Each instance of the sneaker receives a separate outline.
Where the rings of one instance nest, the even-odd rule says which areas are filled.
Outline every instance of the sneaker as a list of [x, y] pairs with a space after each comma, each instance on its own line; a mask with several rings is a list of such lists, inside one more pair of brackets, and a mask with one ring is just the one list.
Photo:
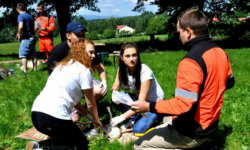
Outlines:
[[21, 73], [22, 75], [26, 75], [28, 73], [23, 71]]
[[120, 127], [121, 131], [122, 132], [126, 132], [132, 130], [132, 127], [134, 123], [134, 121], [129, 120], [128, 122], [124, 124]]
[[39, 150], [39, 146], [38, 142], [34, 141], [31, 141], [26, 144], [26, 149], [24, 150], [31, 150], [38, 149]]

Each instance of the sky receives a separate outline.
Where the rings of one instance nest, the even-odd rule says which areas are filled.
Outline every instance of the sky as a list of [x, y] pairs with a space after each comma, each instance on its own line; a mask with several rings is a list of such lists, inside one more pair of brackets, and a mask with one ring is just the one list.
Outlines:
[[[98, 0], [97, 6], [98, 6], [101, 12], [96, 12], [92, 11], [82, 8], [75, 13], [78, 15], [90, 15], [107, 16], [122, 16], [120, 17], [128, 16], [132, 16], [139, 15], [142, 13], [132, 11], [132, 10], [136, 5], [137, 0]], [[145, 9], [146, 11], [150, 11], [154, 13], [158, 10], [158, 7], [155, 5], [151, 5], [150, 6], [149, 1], [153, 1], [151, 0], [147, 1], [149, 2], [145, 2]], [[6, 11], [5, 10], [5, 8], [0, 8], [0, 16], [2, 16], [2, 12]], [[37, 5], [35, 4], [30, 7], [32, 7], [36, 8]]]
[[[125, 16], [132, 16], [139, 15], [142, 13], [132, 11], [132, 10], [136, 5], [137, 0], [98, 0], [97, 6], [98, 6], [101, 12], [96, 12], [90, 11], [86, 9], [81, 9], [76, 13], [79, 15], [90, 15], [107, 16], [112, 16], [112, 15], [124, 17]], [[154, 14], [158, 9], [159, 8], [155, 5], [150, 5], [149, 2], [146, 2], [145, 5], [145, 10], [148, 11], [152, 11]], [[148, 0], [150, 1], [152, 0]]]

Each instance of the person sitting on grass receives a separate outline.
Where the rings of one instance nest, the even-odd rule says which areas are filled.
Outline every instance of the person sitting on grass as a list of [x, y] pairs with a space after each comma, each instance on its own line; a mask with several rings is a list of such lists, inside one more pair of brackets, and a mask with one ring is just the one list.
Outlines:
[[[155, 102], [160, 99], [164, 99], [164, 93], [162, 89], [158, 83], [151, 69], [146, 65], [141, 62], [139, 51], [135, 43], [124, 43], [121, 48], [119, 62], [119, 69], [118, 69], [115, 81], [112, 87], [112, 92], [120, 90], [121, 86], [125, 90], [132, 90], [134, 93], [129, 93], [130, 97], [135, 101], [142, 101]], [[146, 132], [157, 119], [158, 117], [156, 113], [147, 112], [146, 114], [148, 118], [143, 117], [125, 106], [126, 105], [118, 104], [118, 109], [124, 114], [122, 114], [111, 119], [110, 125], [115, 126], [120, 123], [126, 120], [127, 123], [121, 127], [123, 130], [133, 125], [133, 133], [138, 133], [142, 134]], [[113, 100], [114, 103], [114, 99]]]
[[93, 92], [93, 88], [91, 70], [91, 61], [85, 49], [85, 45], [83, 39], [73, 44], [72, 48], [68, 56], [56, 65], [51, 75], [50, 75], [44, 88], [39, 95], [35, 100], [32, 107], [32, 120], [33, 124], [38, 131], [49, 136], [51, 143], [48, 145], [49, 141], [46, 141], [46, 145], [42, 145], [45, 143], [32, 141], [28, 142], [26, 146], [26, 150], [38, 149], [41, 150], [40, 146], [49, 146], [53, 145], [53, 148], [46, 148], [43, 150], [56, 149], [62, 150], [65, 149], [75, 149], [79, 150], [88, 149], [88, 141], [79, 128], [75, 124], [71, 119], [70, 115], [73, 108], [77, 109], [79, 113], [85, 116], [88, 114], [81, 104], [80, 101], [84, 95], [89, 110], [93, 117], [92, 122], [98, 126], [103, 126], [99, 119], [98, 114], [96, 103]]
[[[107, 91], [106, 73], [106, 72], [105, 68], [101, 62], [102, 61], [98, 58], [96, 56], [94, 45], [94, 43], [90, 40], [85, 39], [85, 48], [87, 53], [91, 60], [92, 64], [91, 63], [93, 70], [97, 70], [97, 71], [99, 75], [102, 80], [101, 82], [96, 79], [93, 78], [93, 88], [95, 100], [98, 101], [100, 100], [106, 95]], [[75, 121], [79, 120], [79, 114], [78, 114], [76, 109], [74, 109], [71, 115], [72, 116], [72, 120]], [[86, 116], [91, 118], [91, 116], [90, 115]]]

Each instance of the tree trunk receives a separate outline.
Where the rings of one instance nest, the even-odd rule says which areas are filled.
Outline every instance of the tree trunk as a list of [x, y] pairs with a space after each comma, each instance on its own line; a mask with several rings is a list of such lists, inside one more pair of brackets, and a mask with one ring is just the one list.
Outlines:
[[59, 26], [60, 29], [61, 41], [62, 42], [66, 40], [67, 40], [66, 35], [66, 30], [67, 24], [71, 22], [70, 14], [69, 12], [70, 0], [55, 0], [55, 6], [57, 14]]
[[150, 42], [154, 42], [155, 40], [155, 35], [154, 34], [150, 34]]

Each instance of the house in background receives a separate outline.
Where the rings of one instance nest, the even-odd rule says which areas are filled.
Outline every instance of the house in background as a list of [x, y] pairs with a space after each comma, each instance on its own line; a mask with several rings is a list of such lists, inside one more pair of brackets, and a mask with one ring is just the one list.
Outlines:
[[117, 25], [117, 33], [120, 33], [122, 31], [130, 31], [132, 33], [136, 30], [126, 25]]

